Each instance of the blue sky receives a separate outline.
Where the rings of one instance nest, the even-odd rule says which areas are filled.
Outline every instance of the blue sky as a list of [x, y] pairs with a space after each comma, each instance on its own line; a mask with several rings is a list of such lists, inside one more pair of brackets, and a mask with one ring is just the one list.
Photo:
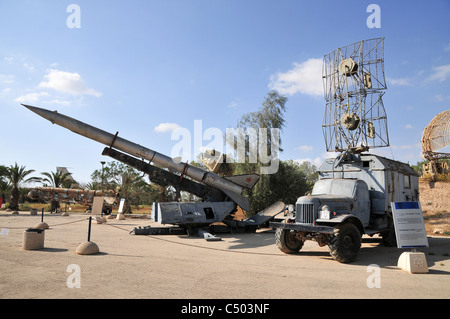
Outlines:
[[[93, 1], [44, 1], [2, 0], [0, 6], [0, 163], [9, 166], [15, 162], [39, 173], [55, 171], [57, 166], [68, 167], [75, 179], [85, 183], [90, 181], [90, 174], [101, 167], [100, 161], [111, 159], [100, 154], [104, 146], [49, 123], [21, 106], [22, 102], [60, 112], [123, 137], [169, 156], [177, 140], [171, 139], [171, 128], [182, 127], [194, 132], [194, 121], [201, 120], [202, 131], [214, 127], [225, 132], [226, 128], [235, 127], [242, 114], [257, 110], [270, 89], [276, 88], [288, 97], [285, 128], [281, 135], [283, 150], [280, 159], [308, 160], [317, 165], [327, 157], [321, 126], [325, 103], [322, 92], [320, 63], [324, 55], [340, 47], [361, 40], [385, 36], [385, 71], [388, 87], [383, 99], [388, 117], [390, 147], [377, 150], [380, 155], [414, 164], [422, 159], [420, 141], [423, 130], [435, 115], [450, 108], [450, 0], [418, 1], [325, 1], [275, 0]], [[381, 28], [369, 28], [365, 22], [371, 13], [366, 12], [367, 6], [373, 3], [380, 6]], [[66, 12], [72, 2], [79, 7], [79, 28], [69, 28], [67, 22], [73, 11]], [[280, 86], [280, 78], [291, 81]]]

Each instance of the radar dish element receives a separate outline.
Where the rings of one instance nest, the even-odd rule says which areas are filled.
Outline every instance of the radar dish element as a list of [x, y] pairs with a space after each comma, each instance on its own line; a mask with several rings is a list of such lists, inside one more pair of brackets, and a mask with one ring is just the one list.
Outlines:
[[422, 150], [424, 158], [430, 160], [442, 158], [449, 158], [450, 154], [445, 153], [441, 153], [435, 152], [450, 144], [450, 109], [440, 113], [434, 117], [424, 130], [423, 133], [421, 143], [422, 141]]
[[450, 153], [446, 153], [441, 150], [450, 144], [450, 109], [440, 113], [434, 117], [426, 127], [423, 132], [421, 143], [422, 143], [422, 153], [424, 159], [428, 160], [428, 163], [423, 163], [423, 177], [429, 177], [434, 181], [439, 174], [448, 174], [448, 163], [439, 160], [450, 159]]

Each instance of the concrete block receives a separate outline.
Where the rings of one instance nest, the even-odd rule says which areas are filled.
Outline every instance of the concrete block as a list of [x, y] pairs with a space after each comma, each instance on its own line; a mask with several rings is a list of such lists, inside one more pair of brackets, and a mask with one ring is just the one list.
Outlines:
[[397, 266], [403, 270], [407, 271], [413, 274], [428, 273], [428, 268], [426, 258], [424, 253], [420, 252], [403, 252], [399, 257]]
[[44, 244], [45, 232], [43, 229], [40, 229], [30, 228], [24, 231], [22, 248], [26, 250], [36, 250], [44, 248]]

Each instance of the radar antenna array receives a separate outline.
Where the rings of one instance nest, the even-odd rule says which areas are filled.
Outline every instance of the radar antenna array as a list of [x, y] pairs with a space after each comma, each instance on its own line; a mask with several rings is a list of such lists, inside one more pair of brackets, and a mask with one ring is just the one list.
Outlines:
[[368, 150], [372, 148], [389, 146], [389, 142], [387, 126], [387, 118], [382, 99], [384, 92], [387, 88], [384, 73], [384, 37], [361, 41], [342, 47], [324, 56], [322, 73], [326, 106], [322, 127], [327, 151], [358, 153]]

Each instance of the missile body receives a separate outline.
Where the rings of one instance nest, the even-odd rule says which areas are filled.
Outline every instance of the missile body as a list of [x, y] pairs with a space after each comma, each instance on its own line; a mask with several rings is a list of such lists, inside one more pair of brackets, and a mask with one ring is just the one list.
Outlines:
[[189, 163], [176, 162], [170, 157], [140, 145], [87, 124], [65, 115], [61, 114], [56, 111], [51, 111], [42, 108], [21, 104], [25, 107], [53, 123], [63, 127], [83, 136], [124, 152], [150, 161], [157, 165], [186, 176], [222, 191], [245, 210], [249, 211], [250, 207], [248, 199], [242, 195], [244, 187], [225, 179], [216, 174], [188, 164]]

